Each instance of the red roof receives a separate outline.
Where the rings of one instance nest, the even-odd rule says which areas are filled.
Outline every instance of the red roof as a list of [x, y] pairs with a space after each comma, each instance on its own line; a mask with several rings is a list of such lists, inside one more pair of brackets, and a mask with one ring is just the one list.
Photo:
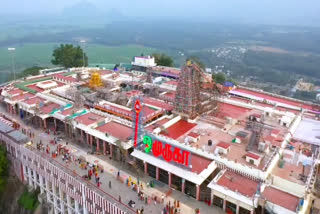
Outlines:
[[246, 154], [246, 156], [257, 160], [261, 158], [261, 157], [257, 155], [250, 152]]
[[167, 134], [163, 132], [159, 133], [165, 136], [167, 136], [173, 139], [176, 139], [183, 135], [189, 131], [196, 126], [196, 124], [187, 122], [188, 121], [182, 120], [180, 120], [174, 124], [166, 129], [168, 134]]
[[216, 146], [226, 149], [228, 149], [231, 145], [229, 143], [223, 142], [219, 142]]
[[271, 131], [271, 135], [272, 134], [278, 135], [281, 131], [278, 129], [274, 129]]
[[11, 95], [13, 95], [23, 93], [24, 91], [20, 89], [14, 89], [7, 92]]
[[243, 195], [251, 198], [256, 194], [258, 186], [258, 182], [250, 179], [246, 177], [240, 175], [234, 172], [230, 171], [227, 170], [220, 178], [217, 182], [217, 184], [225, 187], [232, 191], [237, 192], [238, 192]]
[[169, 81], [164, 84], [174, 85], [177, 86], [178, 84], [178, 82], [176, 81]]
[[266, 139], [264, 140], [269, 142], [272, 143], [273, 142], [275, 138], [273, 136], [269, 135], [263, 139]]
[[40, 104], [40, 103], [45, 101], [46, 100], [38, 97], [32, 97], [34, 98], [27, 99], [23, 101], [25, 103], [29, 105]]
[[78, 81], [74, 78], [70, 76], [65, 76], [62, 74], [57, 74], [53, 76], [55, 77], [53, 78], [57, 79], [61, 79], [65, 81], [72, 82], [76, 82]]
[[237, 118], [242, 117], [240, 116], [247, 113], [245, 112], [247, 112], [251, 111], [251, 109], [238, 106], [233, 105], [231, 104], [223, 103], [219, 102], [218, 105], [219, 110], [217, 114], [217, 117], [222, 118], [226, 117]]
[[12, 100], [16, 101], [21, 100], [25, 100], [23, 99], [34, 97], [35, 95], [31, 93], [27, 92], [29, 93], [20, 94], [12, 97]]
[[63, 115], [68, 116], [72, 114], [74, 113], [72, 112], [76, 109], [72, 108], [68, 108], [70, 109], [67, 109], [61, 112]]
[[27, 87], [38, 92], [42, 92], [45, 90], [43, 89], [42, 89], [36, 86], [36, 84], [31, 84], [33, 85], [28, 85]]
[[192, 172], [199, 174], [205, 169], [208, 168], [209, 164], [213, 161], [200, 156], [193, 153], [191, 156], [191, 162], [192, 168]]
[[155, 123], [151, 125], [146, 128], [147, 131], [152, 131], [157, 128], [161, 126], [170, 120], [171, 119], [165, 118], [161, 120], [160, 120]]
[[262, 196], [268, 201], [269, 201], [274, 204], [276, 204], [287, 209], [292, 211], [295, 212], [297, 207], [299, 203], [299, 198], [295, 196], [272, 187], [266, 187], [264, 191], [262, 192]]
[[162, 95], [163, 96], [173, 99], [174, 97], [175, 99], [176, 93], [175, 92], [168, 92]]
[[141, 92], [143, 91], [136, 90], [132, 90], [127, 92], [126, 91], [126, 96], [130, 97], [135, 96], [143, 93]]
[[155, 99], [147, 97], [144, 97], [143, 100], [144, 103], [147, 104], [161, 108], [165, 109], [165, 110], [169, 111], [173, 110], [173, 106], [164, 102], [160, 100]]
[[282, 103], [298, 107], [300, 107], [302, 106], [303, 108], [311, 110], [312, 109], [312, 105], [304, 104], [301, 102], [291, 100], [279, 97], [277, 97], [263, 93], [264, 92], [258, 92], [246, 89], [240, 88], [235, 89], [235, 91], [236, 91], [252, 95], [268, 100]]
[[47, 104], [44, 106], [40, 108], [40, 111], [45, 114], [49, 114], [50, 113], [55, 109], [59, 109], [60, 107], [61, 106], [55, 103], [50, 103], [48, 104]]
[[93, 124], [102, 120], [104, 118], [99, 115], [95, 114], [91, 112], [88, 113], [80, 116], [79, 116], [75, 118], [76, 121], [87, 126]]
[[132, 128], [113, 121], [111, 121], [101, 126], [96, 128], [98, 130], [109, 135], [110, 135], [123, 141], [126, 141], [131, 137], [132, 133]]
[[198, 138], [200, 135], [194, 132], [191, 132], [187, 135], [194, 138]]

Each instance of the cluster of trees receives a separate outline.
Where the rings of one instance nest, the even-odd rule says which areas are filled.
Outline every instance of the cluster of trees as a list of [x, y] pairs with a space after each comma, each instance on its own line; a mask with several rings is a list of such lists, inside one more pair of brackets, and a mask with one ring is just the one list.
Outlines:
[[0, 145], [0, 192], [1, 194], [6, 185], [9, 169], [9, 162], [6, 155], [6, 151], [5, 147]]
[[172, 58], [171, 57], [166, 55], [162, 53], [153, 53], [152, 55], [155, 59], [155, 63], [158, 65], [170, 67], [173, 67], [174, 66], [174, 62]]
[[85, 54], [80, 46], [74, 46], [71, 44], [61, 44], [59, 48], [54, 49], [52, 56], [53, 56], [53, 59], [51, 60], [52, 64], [62, 66], [66, 68], [77, 67], [87, 66], [88, 64], [88, 58], [86, 54]]
[[18, 75], [19, 78], [24, 77], [38, 75], [40, 70], [45, 69], [45, 67], [34, 66], [29, 68], [28, 68], [24, 70], [20, 73]]

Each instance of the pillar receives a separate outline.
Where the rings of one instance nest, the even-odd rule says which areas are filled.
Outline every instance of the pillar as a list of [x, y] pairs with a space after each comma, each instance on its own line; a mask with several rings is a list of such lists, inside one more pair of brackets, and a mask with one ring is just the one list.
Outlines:
[[44, 128], [46, 131], [47, 127], [47, 124], [46, 119], [43, 119]]
[[83, 201], [83, 214], [88, 214], [88, 211], [86, 207], [86, 199], [85, 192], [83, 189], [82, 193]]
[[181, 192], [184, 193], [185, 193], [185, 180], [186, 179], [182, 178], [181, 188]]
[[54, 206], [54, 210], [56, 210], [57, 204], [57, 198], [56, 187], [52, 181], [52, 190], [53, 194]]
[[39, 117], [37, 117], [40, 125], [40, 128], [43, 128], [42, 119]]
[[49, 181], [46, 179], [45, 178], [46, 190], [47, 199], [48, 203], [50, 199], [50, 192]]
[[110, 155], [112, 158], [113, 154], [113, 144], [109, 143], [110, 147]]
[[55, 117], [54, 119], [54, 130], [56, 133], [57, 129], [57, 122]]
[[8, 103], [7, 104], [7, 112], [10, 113], [10, 107]]
[[240, 207], [237, 203], [236, 210], [236, 214], [239, 214]]
[[[76, 199], [75, 197], [74, 202], [74, 208], [77, 214], [78, 212], [79, 214], [79, 203]], [[74, 187], [74, 192], [76, 192], [76, 187]]]
[[83, 130], [80, 129], [81, 141], [82, 143], [83, 139]]
[[92, 148], [93, 142], [93, 136], [91, 135], [89, 135], [90, 139], [90, 144]]
[[41, 194], [44, 193], [44, 187], [43, 178], [39, 173], [39, 177], [40, 181], [39, 184], [40, 182], [40, 188]]
[[68, 207], [67, 205], [68, 209], [67, 207], [68, 211], [67, 209], [68, 214], [72, 214], [72, 208], [71, 210], [72, 204], [71, 203], [71, 199], [69, 195], [65, 195], [67, 196], [67, 203]]
[[148, 170], [147, 166], [148, 168], [148, 163], [144, 161], [144, 171], [145, 175], [148, 175], [148, 171], [147, 168]]
[[99, 138], [96, 137], [96, 145], [97, 143], [96, 151], [100, 151], [100, 147]]
[[196, 200], [198, 200], [199, 202], [200, 198], [200, 185], [196, 185]]
[[224, 198], [223, 205], [223, 210], [225, 213], [226, 209], [226, 200]]
[[156, 167], [156, 180], [159, 180], [159, 169], [160, 168]]
[[210, 201], [211, 199], [211, 204], [213, 205], [215, 195], [214, 197], [214, 192], [211, 188], [211, 196]]
[[105, 156], [106, 152], [106, 143], [107, 142], [103, 141], [103, 153]]
[[172, 181], [172, 177], [170, 172], [168, 172], [168, 183], [169, 187], [171, 187]]
[[28, 170], [29, 184], [32, 188], [33, 186], [32, 176], [31, 172], [32, 174], [30, 167]]
[[60, 205], [61, 212], [64, 213], [64, 203], [63, 192], [60, 186], [59, 187], [59, 191]]
[[250, 212], [250, 214], [254, 214], [254, 210], [253, 208]]
[[86, 133], [87, 143], [88, 144], [90, 144], [89, 135], [90, 134]]

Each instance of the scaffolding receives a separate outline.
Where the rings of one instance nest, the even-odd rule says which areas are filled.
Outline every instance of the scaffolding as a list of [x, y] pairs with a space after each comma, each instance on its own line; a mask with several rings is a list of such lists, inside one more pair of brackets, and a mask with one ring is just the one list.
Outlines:
[[182, 67], [178, 82], [178, 85], [176, 90], [175, 105], [175, 111], [183, 116], [188, 118], [193, 119], [200, 115], [204, 113], [212, 112], [217, 110], [218, 104], [217, 100], [220, 93], [215, 83], [213, 83], [211, 79], [209, 79], [199, 67], [198, 65], [189, 60], [188, 60], [185, 66]]

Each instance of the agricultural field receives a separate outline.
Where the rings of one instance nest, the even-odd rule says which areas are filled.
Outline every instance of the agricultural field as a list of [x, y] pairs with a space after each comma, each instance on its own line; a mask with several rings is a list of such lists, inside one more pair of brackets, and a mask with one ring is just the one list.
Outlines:
[[[89, 63], [118, 63], [122, 62], [126, 63], [131, 62], [132, 58], [137, 55], [145, 54], [145, 55], [153, 53], [157, 49], [140, 46], [136, 45], [114, 46], [115, 47], [93, 44], [86, 44], [85, 51], [87, 54], [89, 59]], [[33, 66], [52, 67], [51, 61], [53, 49], [59, 45], [58, 43], [26, 43], [28, 44], [16, 45], [11, 46], [16, 48], [15, 55], [15, 60], [17, 74], [26, 68]], [[9, 79], [7, 74], [11, 72], [11, 56], [6, 47], [0, 47], [0, 83], [5, 81]]]

